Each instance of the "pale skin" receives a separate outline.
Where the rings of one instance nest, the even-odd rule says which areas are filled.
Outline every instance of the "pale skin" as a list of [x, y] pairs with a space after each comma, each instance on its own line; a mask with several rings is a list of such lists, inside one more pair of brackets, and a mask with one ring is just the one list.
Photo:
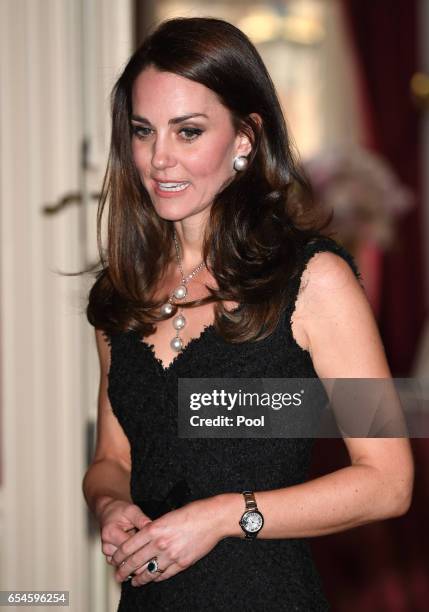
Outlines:
[[[137, 78], [133, 91], [133, 115], [150, 120], [150, 124], [132, 122], [143, 129], [144, 138], [133, 137], [133, 153], [137, 169], [159, 215], [174, 222], [181, 244], [185, 272], [193, 269], [201, 259], [201, 241], [211, 199], [224, 182], [233, 177], [232, 163], [235, 155], [248, 155], [252, 147], [247, 137], [232, 130], [229, 112], [208, 88], [180, 77], [148, 68]], [[100, 363], [97, 444], [94, 459], [86, 474], [83, 485], [85, 496], [101, 527], [102, 549], [108, 562], [116, 567], [115, 578], [121, 583], [133, 572], [132, 585], [141, 586], [148, 582], [166, 580], [204, 557], [225, 537], [245, 537], [238, 523], [245, 508], [241, 493], [230, 492], [193, 502], [152, 521], [131, 501], [129, 485], [131, 467], [129, 442], [113, 413], [107, 394], [107, 375], [110, 365], [110, 349], [100, 331], [95, 330]], [[379, 520], [404, 514], [410, 506], [414, 473], [409, 441], [404, 438], [343, 438], [350, 457], [350, 466], [298, 485], [269, 491], [256, 491], [255, 496], [265, 522], [258, 539], [313, 537], [341, 531]], [[343, 259], [331, 253], [319, 253], [311, 259], [304, 273], [292, 321], [293, 336], [303, 350], [309, 351], [319, 378], [390, 378], [390, 373], [381, 341], [369, 304], [351, 269]], [[188, 323], [181, 335], [186, 344], [214, 320], [213, 303], [189, 311]], [[166, 367], [176, 355], [170, 348], [171, 321], [162, 321], [150, 339], [156, 354]], [[163, 198], [154, 191], [154, 177], [163, 180], [188, 181], [191, 185], [178, 198]], [[167, 294], [181, 281], [178, 271], [172, 264], [155, 293]], [[204, 283], [215, 283], [206, 270], [190, 284], [191, 300], [205, 295]], [[152, 574], [147, 571], [147, 562], [156, 555], [163, 574]], [[191, 143], [183, 140], [192, 133], [181, 130], [187, 127], [204, 129]], [[192, 113], [208, 115], [176, 124], [171, 120]]]

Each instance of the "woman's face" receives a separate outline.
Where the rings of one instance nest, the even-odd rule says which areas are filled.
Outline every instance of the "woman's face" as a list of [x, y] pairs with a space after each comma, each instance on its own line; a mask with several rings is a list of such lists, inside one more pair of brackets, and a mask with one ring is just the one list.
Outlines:
[[169, 72], [161, 72], [149, 66], [137, 78], [132, 89], [132, 145], [133, 157], [142, 182], [149, 193], [155, 209], [159, 216], [167, 220], [178, 221], [191, 218], [204, 220], [215, 195], [234, 175], [233, 160], [236, 155], [247, 155], [252, 148], [246, 136], [235, 132], [229, 110], [222, 105], [215, 93], [203, 85]]

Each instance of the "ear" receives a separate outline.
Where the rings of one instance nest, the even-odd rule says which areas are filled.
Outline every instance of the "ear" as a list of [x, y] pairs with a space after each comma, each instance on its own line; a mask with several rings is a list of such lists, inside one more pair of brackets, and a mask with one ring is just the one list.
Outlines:
[[[243, 129], [238, 132], [236, 139], [236, 145], [235, 154], [238, 156], [248, 156], [253, 148], [253, 143], [255, 140], [255, 135], [253, 130], [250, 125], [245, 125]], [[251, 113], [249, 116], [256, 125], [257, 123], [259, 130], [262, 126], [262, 119], [260, 115], [256, 113]]]

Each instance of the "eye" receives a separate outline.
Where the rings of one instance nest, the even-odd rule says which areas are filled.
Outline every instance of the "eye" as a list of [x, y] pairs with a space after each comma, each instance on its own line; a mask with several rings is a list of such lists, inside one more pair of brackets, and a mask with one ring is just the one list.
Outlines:
[[131, 129], [132, 135], [142, 140], [146, 139], [150, 134], [152, 131], [150, 128], [136, 125], [132, 124]]
[[188, 141], [192, 141], [199, 137], [203, 132], [203, 130], [198, 128], [194, 128], [186, 127], [180, 130], [179, 133], [182, 134], [184, 140]]

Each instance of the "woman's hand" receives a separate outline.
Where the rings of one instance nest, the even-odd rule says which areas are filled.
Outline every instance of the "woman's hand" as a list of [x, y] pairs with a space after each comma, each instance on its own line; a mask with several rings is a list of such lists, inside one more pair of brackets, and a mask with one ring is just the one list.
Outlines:
[[[118, 582], [125, 581], [130, 574], [134, 574], [131, 584], [137, 587], [152, 581], [158, 582], [169, 578], [190, 566], [210, 552], [225, 535], [219, 500], [215, 497], [192, 502], [181, 508], [168, 513], [141, 528], [139, 532], [132, 536], [119, 546], [113, 556], [112, 563], [119, 566], [115, 576]], [[151, 574], [147, 569], [147, 563], [156, 556], [158, 565], [162, 572]]]
[[112, 557], [121, 545], [152, 520], [144, 514], [138, 506], [122, 500], [113, 500], [105, 504], [98, 516], [98, 520], [100, 524], [100, 528], [102, 544], [102, 551], [106, 556], [106, 561], [113, 566]]

